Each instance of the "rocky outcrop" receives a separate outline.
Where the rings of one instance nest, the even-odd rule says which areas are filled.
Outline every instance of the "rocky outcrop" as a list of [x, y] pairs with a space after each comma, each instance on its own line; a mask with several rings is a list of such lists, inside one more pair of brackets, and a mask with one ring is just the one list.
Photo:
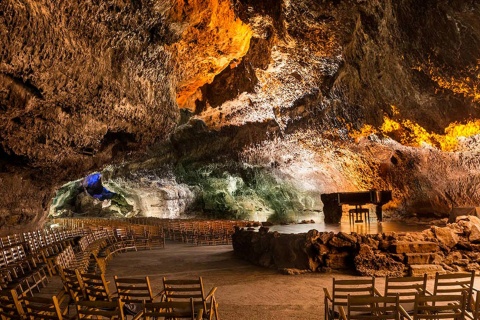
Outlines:
[[[305, 234], [282, 234], [262, 228], [258, 231], [248, 231], [237, 228], [233, 238], [233, 247], [236, 255], [255, 264], [265, 267], [274, 268], [288, 274], [293, 274], [305, 272], [327, 272], [331, 270], [350, 270], [362, 275], [377, 276], [392, 276], [415, 275], [426, 273], [431, 276], [438, 272], [444, 273], [448, 271], [480, 270], [480, 246], [468, 243], [468, 238], [470, 234], [469, 226], [480, 223], [480, 219], [474, 216], [462, 216], [457, 218], [457, 222], [449, 225], [438, 232], [439, 228], [434, 226], [420, 233], [397, 233], [370, 235], [349, 234], [342, 232], [337, 233], [312, 230]], [[452, 242], [445, 243], [445, 239], [450, 239], [454, 236], [458, 241], [451, 247]]]
[[[479, 4], [471, 1], [316, 1], [312, 0], [284, 1], [259, 0], [151, 1], [24, 1], [4, 0], [0, 4], [0, 182], [6, 191], [0, 199], [0, 233], [21, 224], [26, 229], [42, 224], [56, 188], [107, 165], [154, 158], [153, 163], [170, 164], [232, 160], [270, 170], [273, 178], [294, 183], [295, 187], [318, 196], [322, 193], [376, 189], [393, 191], [395, 201], [386, 208], [401, 214], [446, 215], [451, 206], [475, 205], [480, 202], [479, 139], [478, 59], [480, 52]], [[444, 247], [452, 245], [456, 239], [445, 239]], [[173, 135], [170, 143], [158, 144]]]

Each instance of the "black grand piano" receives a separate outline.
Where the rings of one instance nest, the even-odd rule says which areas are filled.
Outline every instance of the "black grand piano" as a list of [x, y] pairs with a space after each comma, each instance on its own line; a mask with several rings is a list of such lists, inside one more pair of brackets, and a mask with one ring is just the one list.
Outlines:
[[369, 210], [361, 207], [365, 204], [373, 204], [375, 207], [375, 212], [377, 217], [377, 221], [382, 221], [382, 206], [386, 203], [392, 200], [392, 193], [389, 189], [385, 191], [371, 190], [368, 191], [352, 192], [345, 192], [325, 194], [321, 194], [321, 199], [324, 205], [323, 209], [325, 218], [324, 219], [325, 223], [339, 223], [342, 216], [342, 205], [351, 205], [355, 206], [355, 209], [351, 209], [350, 213], [355, 215], [355, 222], [363, 222], [361, 215]]

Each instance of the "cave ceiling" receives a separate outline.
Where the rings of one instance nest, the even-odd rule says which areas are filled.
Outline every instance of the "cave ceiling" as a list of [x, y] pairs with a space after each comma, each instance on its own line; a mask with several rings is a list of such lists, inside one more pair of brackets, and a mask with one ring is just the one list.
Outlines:
[[218, 0], [60, 1], [2, 0], [0, 4], [0, 178], [4, 191], [0, 204], [0, 224], [3, 228], [40, 223], [44, 218], [55, 189], [64, 183], [112, 164], [124, 164], [124, 170], [147, 167], [159, 162], [235, 161], [272, 169], [277, 178], [289, 180], [299, 188], [319, 192], [351, 191], [374, 188], [393, 189], [398, 196], [393, 205], [404, 210], [446, 211], [452, 205], [476, 205], [479, 201], [480, 67], [480, 4], [474, 0], [380, 1], [305, 0], [293, 1], [251, 0]]

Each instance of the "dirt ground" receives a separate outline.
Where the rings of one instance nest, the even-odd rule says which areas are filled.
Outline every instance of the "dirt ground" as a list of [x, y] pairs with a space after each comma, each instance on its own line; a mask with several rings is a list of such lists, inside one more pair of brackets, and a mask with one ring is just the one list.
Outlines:
[[[119, 254], [108, 264], [106, 276], [110, 281], [111, 291], [115, 291], [113, 279], [114, 275], [125, 277], [143, 277], [148, 274], [155, 294], [163, 289], [162, 277], [175, 278], [189, 278], [202, 276], [207, 293], [213, 286], [217, 287], [216, 297], [219, 304], [220, 319], [225, 320], [244, 320], [323, 319], [324, 315], [324, 297], [323, 288], [327, 287], [331, 292], [332, 278], [340, 278], [344, 279], [359, 278], [350, 274], [337, 272], [327, 273], [309, 273], [298, 275], [284, 275], [274, 270], [258, 267], [240, 259], [235, 256], [231, 245], [211, 246], [195, 246], [171, 242], [167, 242], [165, 249], [133, 251]], [[41, 295], [53, 295], [61, 289], [61, 279], [56, 275]], [[376, 278], [376, 287], [382, 293], [385, 282], [385, 278]], [[434, 280], [430, 279], [427, 286], [432, 289]], [[480, 281], [476, 279], [476, 288], [480, 287]]]
[[[154, 291], [162, 291], [162, 277], [179, 278], [185, 278], [202, 276], [206, 292], [214, 285], [218, 288], [216, 295], [219, 305], [220, 316], [222, 320], [244, 320], [323, 319], [324, 315], [324, 297], [323, 288], [327, 287], [331, 291], [332, 278], [359, 278], [352, 275], [337, 272], [327, 273], [310, 273], [299, 275], [283, 275], [277, 271], [255, 266], [234, 256], [232, 245], [212, 246], [194, 246], [167, 242], [166, 248], [148, 251], [129, 252], [121, 254], [115, 257], [108, 266], [107, 277], [113, 279], [113, 275], [132, 277], [137, 277], [146, 275], [150, 277]], [[385, 282], [385, 278], [376, 278], [376, 287], [382, 293]], [[433, 285], [433, 280], [429, 280], [428, 285], [430, 289]]]

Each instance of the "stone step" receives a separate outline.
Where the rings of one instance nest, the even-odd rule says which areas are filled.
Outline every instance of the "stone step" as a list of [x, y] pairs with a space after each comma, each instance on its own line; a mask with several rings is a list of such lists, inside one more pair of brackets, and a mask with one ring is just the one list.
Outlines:
[[416, 265], [410, 265], [410, 276], [422, 276], [426, 273], [428, 278], [434, 278], [436, 273], [445, 274], [446, 272], [443, 268], [443, 267], [439, 265], [427, 264], [420, 264]]
[[433, 242], [423, 241], [410, 242], [406, 241], [398, 241], [390, 246], [389, 249], [390, 252], [399, 254], [404, 253], [427, 253], [436, 252], [440, 249], [437, 244]]
[[441, 262], [442, 260], [437, 253], [405, 253], [405, 263], [409, 265], [435, 264], [435, 262]]

